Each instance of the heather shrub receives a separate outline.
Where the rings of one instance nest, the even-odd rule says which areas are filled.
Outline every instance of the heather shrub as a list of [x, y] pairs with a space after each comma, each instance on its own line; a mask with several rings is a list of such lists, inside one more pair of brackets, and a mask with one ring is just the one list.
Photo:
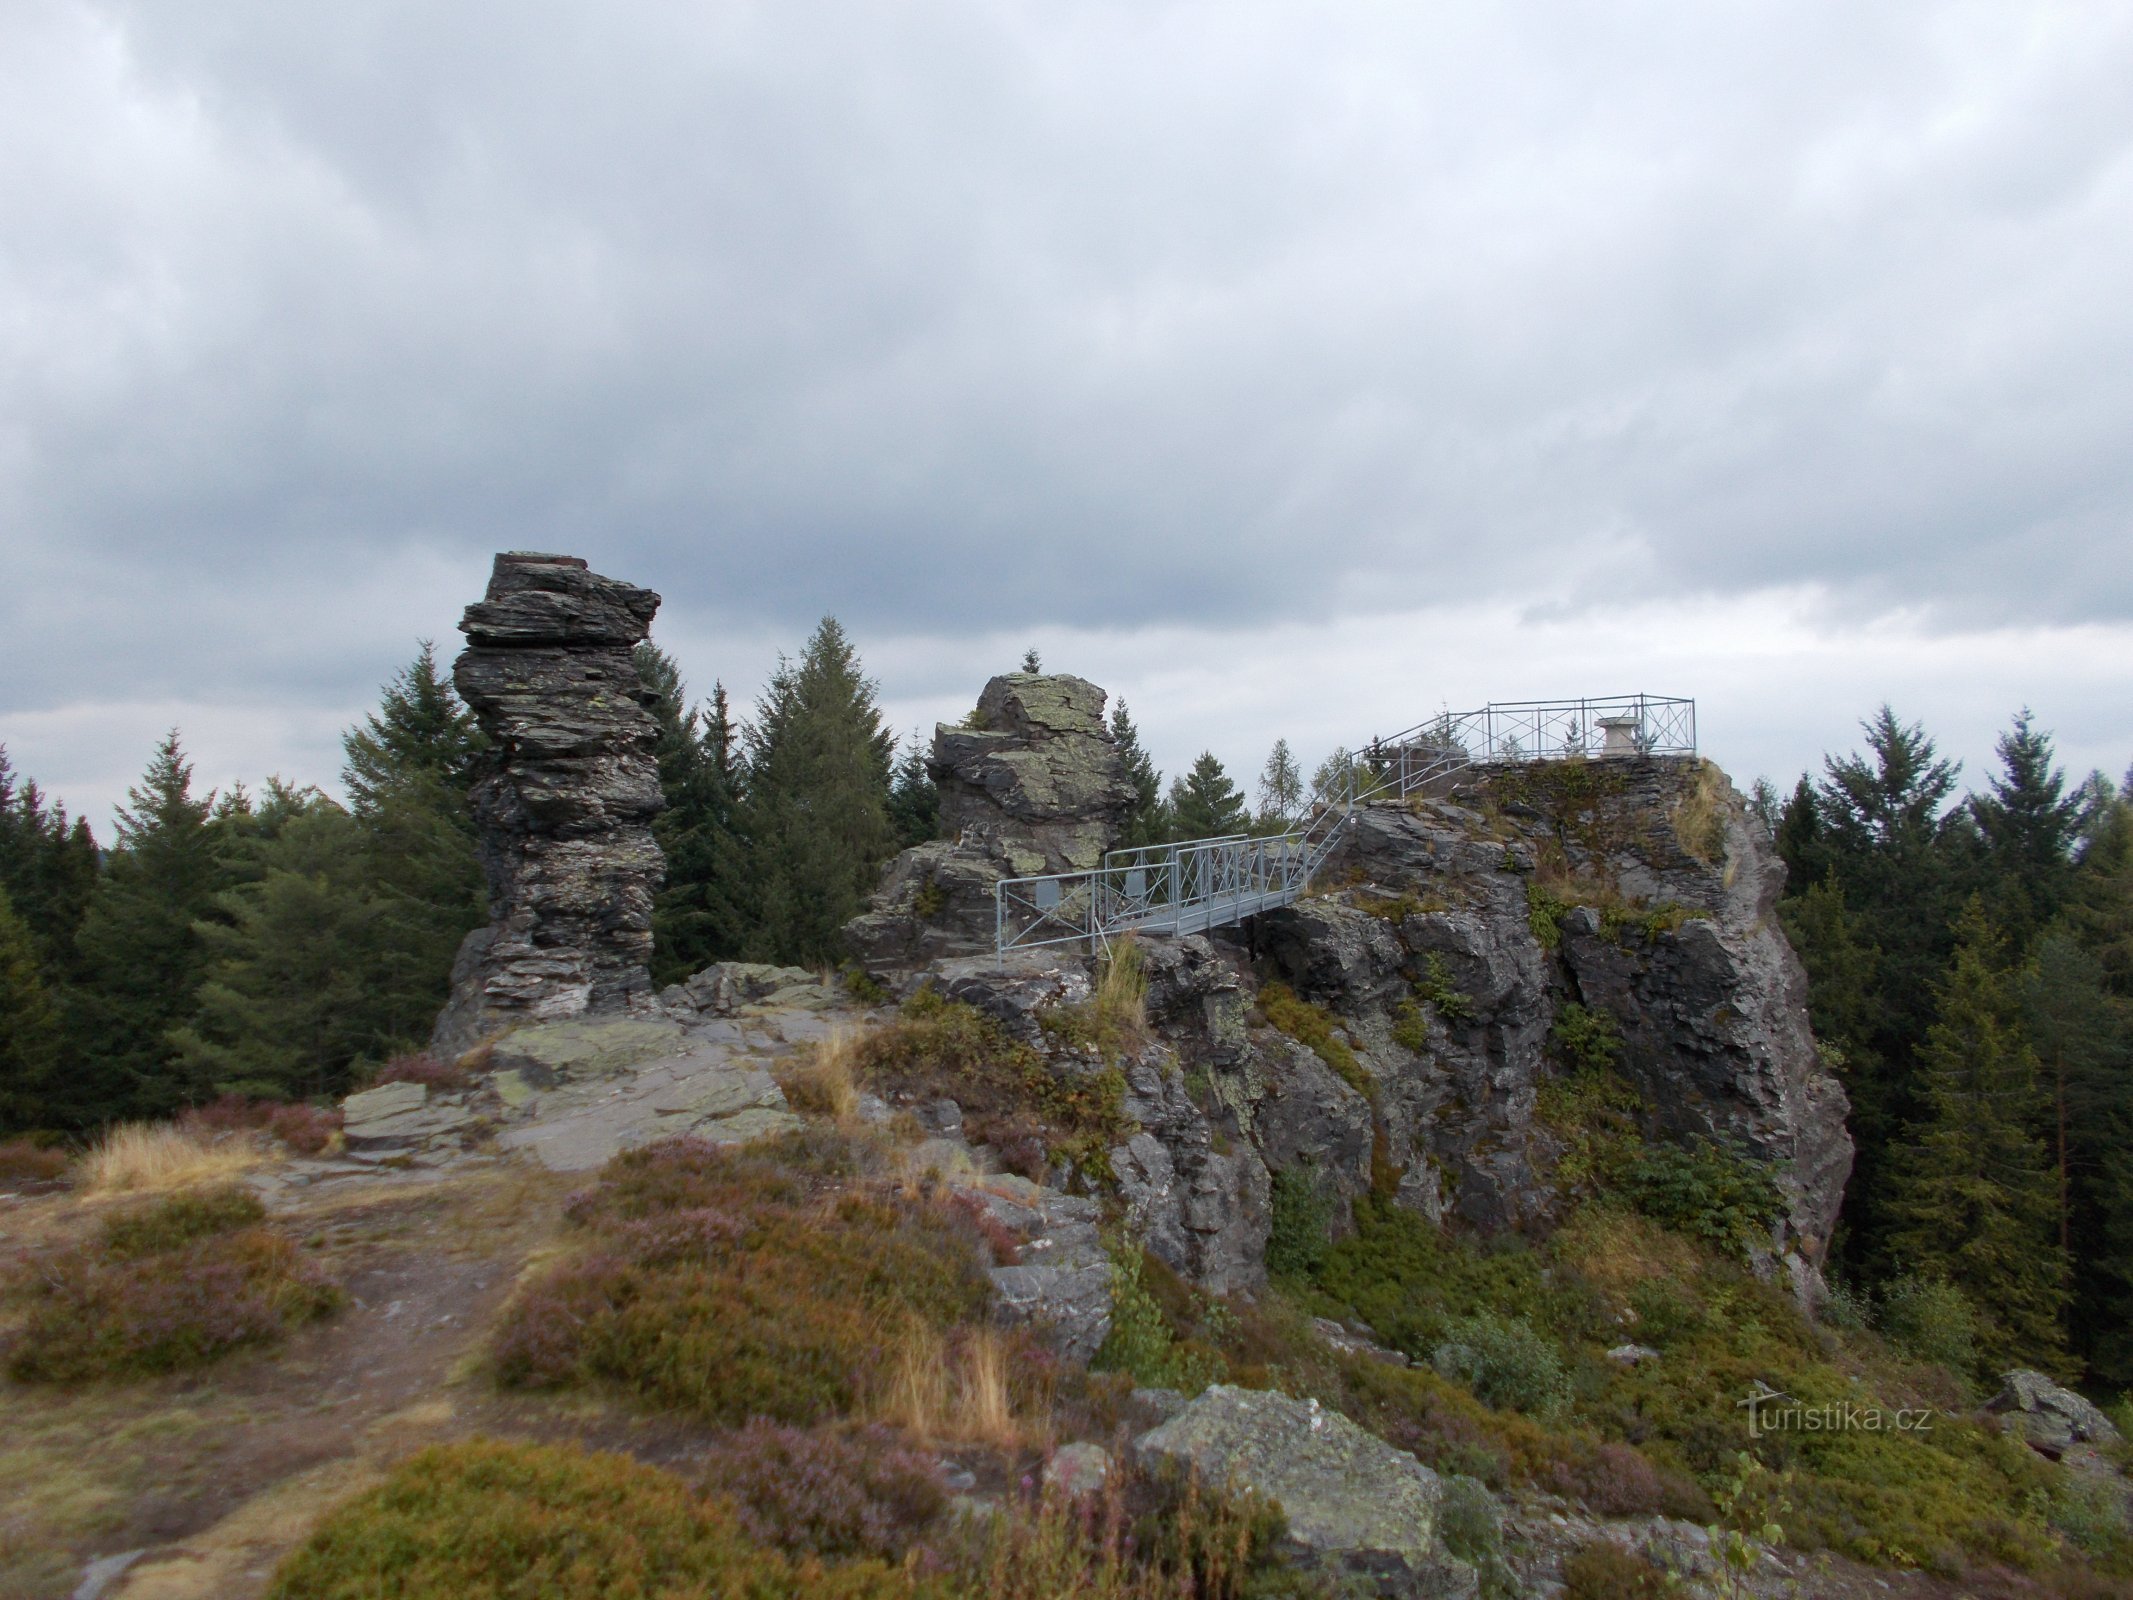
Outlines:
[[666, 1141], [617, 1156], [594, 1187], [573, 1198], [566, 1212], [585, 1232], [581, 1251], [537, 1280], [508, 1308], [492, 1350], [498, 1375], [507, 1385], [535, 1387], [591, 1381], [614, 1383], [650, 1402], [736, 1427], [758, 1416], [799, 1425], [850, 1412], [883, 1391], [893, 1373], [893, 1354], [881, 1331], [910, 1319], [941, 1328], [978, 1318], [989, 1299], [982, 1242], [970, 1220], [935, 1194], [873, 1175], [882, 1158], [871, 1145], [816, 1130], [749, 1147], [721, 1148], [693, 1138]]
[[71, 1153], [61, 1144], [43, 1142], [27, 1136], [0, 1141], [0, 1183], [32, 1183], [53, 1181], [63, 1176], [72, 1160]]
[[399, 1082], [419, 1083], [437, 1092], [456, 1092], [467, 1088], [471, 1081], [470, 1073], [457, 1061], [441, 1061], [426, 1052], [413, 1052], [392, 1058], [377, 1073], [372, 1087]]
[[847, 1433], [794, 1429], [758, 1419], [714, 1448], [704, 1459], [701, 1482], [706, 1492], [733, 1504], [741, 1528], [754, 1539], [792, 1552], [834, 1558], [870, 1555], [899, 1561], [916, 1536], [938, 1518], [948, 1500], [933, 1458], [900, 1446], [896, 1435], [879, 1427]]
[[206, 1138], [257, 1132], [266, 1133], [301, 1154], [316, 1154], [325, 1149], [342, 1125], [340, 1110], [307, 1104], [255, 1098], [231, 1094], [184, 1112], [179, 1125]]
[[331, 1313], [342, 1303], [342, 1292], [314, 1269], [286, 1237], [259, 1224], [264, 1211], [250, 1193], [233, 1188], [180, 1196], [108, 1219], [98, 1247], [36, 1262], [31, 1266], [28, 1315], [6, 1350], [7, 1371], [19, 1381], [63, 1382], [176, 1370], [205, 1364], [242, 1347], [275, 1342], [291, 1327]]
[[132, 1208], [104, 1219], [102, 1232], [104, 1250], [111, 1258], [126, 1259], [179, 1249], [194, 1241], [263, 1222], [266, 1213], [262, 1201], [248, 1189], [230, 1185], [206, 1190], [179, 1193], [149, 1206]]
[[1627, 1551], [1605, 1538], [1591, 1539], [1565, 1561], [1563, 1568], [1565, 1600], [1662, 1600], [1674, 1591], [1666, 1574], [1643, 1557]]
[[279, 1568], [269, 1592], [274, 1600], [462, 1600], [604, 1600], [608, 1596], [669, 1600], [801, 1600], [882, 1600], [953, 1593], [945, 1587], [871, 1560], [828, 1566], [813, 1558], [792, 1559], [751, 1539], [731, 1509], [700, 1497], [677, 1475], [621, 1457], [568, 1447], [478, 1440], [428, 1449], [402, 1463], [384, 1484], [335, 1510]]
[[1333, 1196], [1307, 1163], [1287, 1168], [1273, 1174], [1271, 1188], [1271, 1225], [1264, 1259], [1269, 1274], [1287, 1277], [1307, 1276], [1323, 1262], [1331, 1243], [1330, 1232], [1334, 1214]]
[[1062, 1159], [1094, 1177], [1110, 1177], [1109, 1151], [1132, 1131], [1123, 1109], [1125, 1079], [1115, 1065], [1084, 1073], [1050, 1063], [1042, 1054], [1008, 1035], [993, 1019], [966, 1005], [945, 1000], [929, 987], [907, 1000], [898, 1019], [865, 1036], [857, 1045], [856, 1064], [864, 1080], [881, 1088], [927, 1099], [944, 1096], [958, 1101], [969, 1137], [1000, 1149], [1036, 1143], [1043, 1163]]

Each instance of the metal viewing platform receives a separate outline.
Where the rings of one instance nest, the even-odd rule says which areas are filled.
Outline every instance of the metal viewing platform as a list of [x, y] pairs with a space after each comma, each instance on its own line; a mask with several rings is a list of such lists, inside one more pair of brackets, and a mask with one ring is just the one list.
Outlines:
[[1697, 752], [1695, 703], [1689, 699], [1638, 694], [1564, 701], [1492, 703], [1474, 712], [1448, 713], [1369, 744], [1337, 763], [1338, 779], [1315, 795], [1297, 825], [1278, 834], [1229, 836], [1115, 850], [1095, 869], [1003, 879], [996, 884], [996, 955], [1003, 960], [1008, 951], [1088, 941], [1093, 950], [1128, 932], [1180, 934], [1206, 931], [1300, 899], [1364, 803], [1400, 799], [1470, 766], [1548, 760], [1694, 756]]

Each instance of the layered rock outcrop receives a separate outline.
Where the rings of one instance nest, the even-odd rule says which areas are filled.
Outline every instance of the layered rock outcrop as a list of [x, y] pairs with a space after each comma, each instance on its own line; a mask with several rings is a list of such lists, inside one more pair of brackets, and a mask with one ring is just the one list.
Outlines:
[[[1740, 798], [1707, 763], [1640, 760], [1535, 765], [1468, 774], [1448, 798], [1364, 807], [1314, 896], [1231, 929], [1143, 943], [1151, 1043], [1118, 1062], [1138, 1132], [1110, 1154], [1131, 1227], [1166, 1264], [1209, 1289], [1249, 1288], [1261, 1276], [1278, 1183], [1285, 1180], [1338, 1229], [1371, 1186], [1391, 1183], [1400, 1202], [1446, 1225], [1487, 1234], [1552, 1227], [1580, 1195], [1574, 1076], [1599, 1064], [1642, 1105], [1629, 1115], [1653, 1146], [1711, 1144], [1756, 1161], [1777, 1183], [1783, 1207], [1758, 1258], [1811, 1300], [1852, 1159], [1843, 1090], [1820, 1062], [1807, 1020], [1804, 976], [1773, 914], [1783, 869]], [[942, 964], [965, 987], [1044, 991], [1041, 972], [995, 975], [987, 962]], [[1024, 962], [1075, 964], [1078, 955], [1031, 951]], [[1279, 979], [1296, 998], [1270, 1004], [1266, 985]]]
[[652, 748], [657, 734], [632, 657], [660, 604], [656, 593], [592, 573], [577, 557], [506, 552], [497, 557], [485, 599], [467, 608], [460, 626], [469, 643], [455, 665], [454, 682], [489, 740], [488, 770], [471, 794], [489, 888], [491, 922], [467, 936], [454, 965], [452, 995], [433, 1033], [433, 1048], [454, 1053], [507, 1026], [649, 1005], [652, 904], [665, 867], [649, 825], [663, 802]]
[[1001, 878], [1095, 867], [1114, 842], [1132, 796], [1119, 753], [1104, 721], [1105, 690], [1074, 676], [1015, 673], [992, 678], [965, 724], [937, 726], [927, 769], [940, 790], [941, 839], [916, 846], [890, 861], [868, 911], [845, 927], [846, 944], [861, 962], [880, 971], [991, 949], [995, 936], [994, 886]]

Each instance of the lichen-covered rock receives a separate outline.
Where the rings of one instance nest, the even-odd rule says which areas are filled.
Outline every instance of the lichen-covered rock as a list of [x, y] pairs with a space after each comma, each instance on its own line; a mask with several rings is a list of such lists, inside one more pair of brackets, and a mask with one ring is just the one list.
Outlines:
[[860, 961], [875, 970], [897, 969], [992, 947], [995, 935], [994, 886], [1000, 878], [1094, 868], [1112, 845], [1132, 795], [1117, 748], [1103, 720], [1104, 690], [1072, 676], [1017, 673], [992, 678], [965, 724], [937, 726], [928, 768], [940, 790], [942, 838], [909, 849], [889, 863], [868, 911], [845, 927], [846, 944]]
[[684, 981], [661, 992], [660, 1000], [670, 1013], [686, 1018], [696, 1016], [730, 1016], [742, 1006], [766, 1000], [777, 993], [818, 985], [816, 975], [806, 969], [751, 962], [729, 961], [712, 964]]
[[1170, 1052], [1157, 1045], [1127, 1063], [1124, 1111], [1141, 1129], [1111, 1153], [1111, 1162], [1125, 1206], [1129, 1231], [1170, 1268], [1217, 1294], [1258, 1288], [1264, 1281], [1264, 1249], [1270, 1220], [1270, 1180], [1263, 1161], [1249, 1140], [1234, 1138], [1234, 1118], [1196, 1104]]
[[455, 665], [454, 681], [489, 740], [488, 768], [471, 793], [490, 898], [490, 924], [469, 934], [454, 965], [451, 997], [433, 1032], [432, 1048], [455, 1054], [486, 1035], [517, 1023], [636, 1008], [650, 1004], [651, 911], [665, 865], [649, 826], [663, 801], [652, 751], [656, 734], [631, 652], [647, 633], [660, 598], [650, 591], [593, 574], [577, 557], [508, 553], [497, 556], [486, 598], [468, 608], [460, 626], [470, 642]]
[[2003, 1415], [2033, 1449], [2057, 1461], [2077, 1444], [2117, 1444], [2121, 1438], [2119, 1430], [2100, 1409], [2084, 1397], [2054, 1382], [2047, 1375], [2028, 1369], [2015, 1369], [2003, 1374], [2003, 1388], [1985, 1407], [1989, 1412]]
[[1446, 1552], [1437, 1525], [1445, 1487], [1436, 1473], [1333, 1411], [1279, 1393], [1215, 1385], [1177, 1415], [1139, 1438], [1135, 1448], [1143, 1462], [1167, 1462], [1196, 1471], [1202, 1482], [1232, 1484], [1276, 1500], [1285, 1514], [1289, 1540], [1302, 1558], [1375, 1594], [1410, 1600], [1461, 1600], [1478, 1592], [1475, 1569]]

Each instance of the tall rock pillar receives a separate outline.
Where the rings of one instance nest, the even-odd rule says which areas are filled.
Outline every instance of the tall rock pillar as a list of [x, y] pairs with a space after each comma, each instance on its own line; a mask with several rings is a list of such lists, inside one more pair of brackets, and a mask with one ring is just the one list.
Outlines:
[[471, 794], [490, 897], [490, 924], [467, 935], [455, 962], [451, 997], [436, 1023], [432, 1048], [453, 1054], [512, 1024], [631, 1009], [651, 1003], [652, 908], [665, 863], [649, 824], [663, 803], [653, 750], [657, 732], [632, 658], [660, 603], [656, 593], [592, 573], [578, 557], [513, 552], [497, 555], [485, 599], [467, 608], [460, 626], [469, 643], [454, 667], [454, 682], [489, 740], [488, 769]]

